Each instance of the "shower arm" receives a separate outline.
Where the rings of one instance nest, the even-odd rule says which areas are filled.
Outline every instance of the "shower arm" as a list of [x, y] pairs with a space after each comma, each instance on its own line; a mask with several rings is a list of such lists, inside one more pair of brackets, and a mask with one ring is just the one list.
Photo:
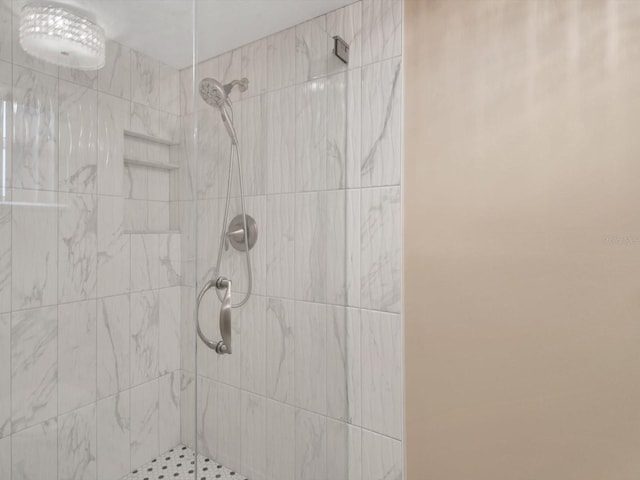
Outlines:
[[[231, 281], [224, 277], [219, 277], [216, 281], [211, 280], [205, 284], [197, 298], [196, 307], [196, 322], [198, 335], [205, 344], [219, 354], [232, 354], [231, 341], [231, 311], [232, 307], [231, 298]], [[222, 340], [217, 342], [211, 340], [205, 336], [200, 327], [199, 311], [201, 302], [206, 292], [213, 288], [220, 290], [225, 290], [220, 311], [219, 320], [219, 327]]]

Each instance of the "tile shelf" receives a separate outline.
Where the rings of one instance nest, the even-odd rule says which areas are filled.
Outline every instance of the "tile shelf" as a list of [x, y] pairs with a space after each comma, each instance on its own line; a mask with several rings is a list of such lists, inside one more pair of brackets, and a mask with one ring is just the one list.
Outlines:
[[124, 164], [153, 168], [165, 170], [175, 170], [180, 169], [178, 165], [163, 163], [153, 162], [124, 157]]
[[179, 143], [169, 139], [157, 137], [142, 133], [137, 132], [130, 130], [124, 129], [124, 137], [131, 137], [148, 141], [168, 146], [174, 146], [179, 145]]
[[157, 234], [181, 234], [180, 230], [170, 229], [163, 229], [161, 230], [124, 230], [124, 234], [131, 235], [136, 235]]

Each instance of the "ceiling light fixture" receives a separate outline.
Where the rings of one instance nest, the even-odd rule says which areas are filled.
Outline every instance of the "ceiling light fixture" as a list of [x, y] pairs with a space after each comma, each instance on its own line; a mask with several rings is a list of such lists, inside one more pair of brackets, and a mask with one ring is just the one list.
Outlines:
[[83, 70], [96, 70], [102, 68], [105, 62], [105, 39], [104, 30], [84, 14], [71, 9], [67, 6], [55, 4], [31, 4], [25, 6], [21, 11], [19, 32], [20, 44], [27, 53], [39, 59], [62, 66]]

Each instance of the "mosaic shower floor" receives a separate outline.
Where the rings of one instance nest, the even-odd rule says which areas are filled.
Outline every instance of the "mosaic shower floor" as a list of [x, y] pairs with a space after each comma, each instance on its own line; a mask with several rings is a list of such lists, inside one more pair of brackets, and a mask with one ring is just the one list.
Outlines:
[[[122, 478], [122, 480], [194, 480], [194, 451], [185, 446], [179, 445], [147, 463], [135, 469], [129, 474]], [[248, 480], [247, 478], [221, 465], [202, 455], [198, 455], [198, 471], [197, 480]]]

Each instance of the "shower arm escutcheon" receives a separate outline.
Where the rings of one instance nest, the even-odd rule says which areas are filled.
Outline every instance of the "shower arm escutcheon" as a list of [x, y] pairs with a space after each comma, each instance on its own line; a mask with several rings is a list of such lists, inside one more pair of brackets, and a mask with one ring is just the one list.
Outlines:
[[[198, 295], [196, 306], [196, 316], [197, 332], [199, 337], [205, 344], [219, 354], [232, 354], [231, 341], [231, 312], [232, 308], [231, 297], [231, 281], [224, 277], [220, 277], [216, 280], [211, 280], [206, 283]], [[217, 342], [211, 340], [205, 336], [200, 327], [199, 312], [200, 304], [205, 294], [212, 288], [225, 291], [220, 311], [219, 320], [219, 327], [222, 340]]]

